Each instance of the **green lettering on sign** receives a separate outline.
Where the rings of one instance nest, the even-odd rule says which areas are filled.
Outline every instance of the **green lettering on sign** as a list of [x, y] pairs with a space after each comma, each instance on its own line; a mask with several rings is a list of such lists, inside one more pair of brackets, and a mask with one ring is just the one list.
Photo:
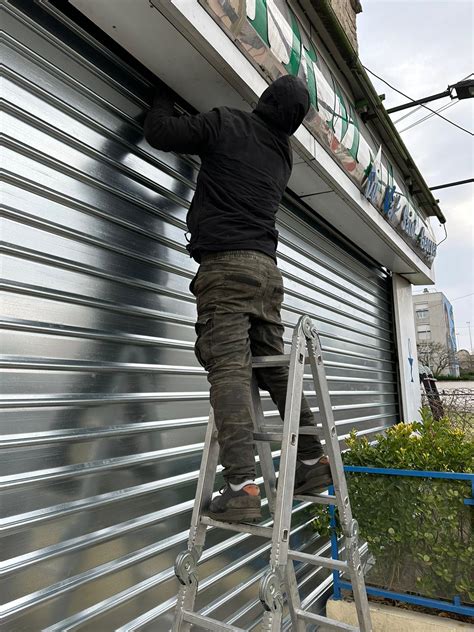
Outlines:
[[360, 141], [360, 136], [359, 125], [357, 117], [354, 108], [350, 104], [350, 115], [351, 121], [350, 121], [353, 126], [354, 131], [354, 135], [352, 145], [349, 152], [354, 159], [357, 160]]
[[313, 65], [317, 60], [316, 52], [311, 44], [303, 46], [304, 53], [306, 62], [307, 76], [307, 84], [311, 103], [316, 110], [319, 110], [318, 106], [317, 87], [315, 78], [315, 74]]
[[291, 25], [293, 34], [290, 57], [290, 62], [284, 65], [288, 73], [297, 76], [300, 65], [301, 59], [301, 37], [299, 29], [298, 22], [290, 8], [289, 11], [291, 18]]
[[337, 109], [335, 104], [331, 126], [334, 131], [336, 128], [336, 118], [340, 118], [341, 122], [341, 136], [339, 140], [343, 139], [347, 131], [348, 127], [348, 116], [344, 98], [342, 91], [339, 85], [331, 72], [331, 76], [333, 83], [334, 90], [336, 97], [336, 102], [339, 101], [340, 108], [341, 114], [338, 114]]
[[247, 18], [248, 20], [253, 27], [254, 27], [258, 34], [267, 46], [269, 46], [268, 29], [268, 21], [266, 0], [255, 0], [255, 15], [254, 19]]

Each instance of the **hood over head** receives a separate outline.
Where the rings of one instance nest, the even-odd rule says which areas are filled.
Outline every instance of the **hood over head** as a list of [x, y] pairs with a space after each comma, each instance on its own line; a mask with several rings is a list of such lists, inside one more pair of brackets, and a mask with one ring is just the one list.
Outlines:
[[309, 109], [310, 103], [310, 99], [308, 90], [304, 82], [300, 79], [290, 75], [285, 75], [274, 81], [262, 94], [254, 111], [259, 116], [268, 124], [289, 135], [293, 134], [302, 122]]

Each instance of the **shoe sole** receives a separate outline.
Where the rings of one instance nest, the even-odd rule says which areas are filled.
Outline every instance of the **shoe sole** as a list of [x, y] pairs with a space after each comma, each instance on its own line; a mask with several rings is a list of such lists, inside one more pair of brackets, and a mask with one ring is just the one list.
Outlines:
[[250, 523], [256, 522], [262, 519], [261, 511], [259, 507], [254, 509], [231, 509], [224, 512], [219, 512], [215, 513], [209, 510], [207, 514], [211, 519], [223, 522]]
[[300, 494], [306, 492], [318, 493], [325, 490], [333, 484], [332, 477], [329, 475], [322, 475], [324, 476], [316, 477], [310, 479], [298, 487], [294, 489], [294, 494]]

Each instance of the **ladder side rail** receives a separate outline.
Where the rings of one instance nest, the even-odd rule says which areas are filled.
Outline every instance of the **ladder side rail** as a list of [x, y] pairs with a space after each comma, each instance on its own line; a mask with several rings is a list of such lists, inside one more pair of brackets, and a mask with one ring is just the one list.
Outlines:
[[213, 410], [211, 406], [205, 438], [199, 476], [197, 484], [195, 501], [192, 513], [188, 542], [188, 549], [177, 557], [175, 565], [175, 572], [180, 582], [174, 619], [173, 623], [172, 632], [190, 632], [192, 624], [184, 619], [184, 613], [193, 611], [198, 588], [197, 562], [202, 553], [205, 541], [207, 526], [201, 522], [201, 516], [203, 509], [210, 500], [212, 496], [219, 454], [219, 450]]
[[195, 502], [191, 518], [191, 523], [189, 539], [189, 544], [198, 549], [199, 555], [201, 555], [205, 539], [206, 527], [202, 525], [200, 518], [205, 508], [209, 505], [213, 494], [219, 457], [219, 445], [217, 439], [217, 431], [214, 418], [214, 412], [211, 406], [210, 411], [208, 425], [206, 433], [196, 493]]
[[349, 569], [349, 573], [351, 580], [354, 599], [360, 630], [360, 632], [371, 632], [373, 631], [364, 577], [359, 548], [358, 529], [357, 521], [353, 520], [353, 535], [345, 539]]
[[[274, 516], [275, 510], [276, 484], [276, 474], [270, 444], [266, 441], [258, 441], [257, 439], [256, 444], [259, 457], [266, 495], [271, 515]], [[264, 421], [264, 417], [257, 379], [253, 373], [251, 387], [253, 418], [254, 429], [256, 433], [262, 432]]]
[[[260, 587], [260, 598], [266, 609], [260, 628], [261, 632], [280, 632], [283, 610], [283, 596], [280, 588], [287, 583], [288, 553], [290, 529], [291, 525], [293, 492], [297, 451], [298, 430], [303, 386], [305, 351], [305, 339], [302, 333], [301, 318], [293, 333], [288, 376], [287, 393], [283, 426], [283, 433], [274, 520], [272, 545], [270, 557], [270, 570], [263, 578]], [[293, 598], [293, 592], [288, 596]]]
[[302, 335], [301, 319], [293, 334], [284, 418], [277, 494], [274, 529], [279, 546], [273, 546], [270, 561], [271, 567], [275, 569], [286, 564], [288, 558], [289, 534], [291, 522], [295, 472], [297, 455], [298, 432], [303, 386], [305, 347], [305, 339]]
[[293, 560], [289, 559], [287, 562], [286, 575], [285, 579], [287, 592], [287, 599], [292, 625], [292, 632], [306, 632], [306, 626], [304, 621], [299, 618], [297, 613], [301, 608], [301, 602]]
[[341, 525], [346, 539], [347, 558], [358, 619], [361, 632], [372, 632], [369, 608], [358, 544], [358, 524], [353, 518], [349, 498], [335, 422], [330, 399], [326, 374], [322, 358], [322, 352], [318, 334], [310, 318], [306, 316], [305, 327], [305, 332], [308, 342], [308, 350], [315, 388], [322, 420], [322, 426], [326, 442], [326, 449], [329, 457], [331, 470]]
[[352, 520], [352, 515], [343, 465], [334, 417], [331, 404], [327, 380], [322, 358], [322, 353], [318, 335], [309, 318], [308, 319], [311, 329], [307, 330], [308, 350], [311, 368], [322, 424], [322, 429], [326, 444], [326, 451], [328, 455], [335, 494], [338, 501], [339, 515], [341, 523], [346, 535], [350, 534], [348, 530]]
[[[295, 332], [300, 332], [297, 340], [294, 335], [292, 342], [292, 351], [290, 355], [289, 381], [287, 389], [287, 395], [286, 406], [291, 406], [292, 412], [295, 405], [295, 401], [289, 403], [291, 370], [293, 369], [295, 382], [302, 387], [296, 402], [296, 406], [298, 415], [290, 419], [287, 426], [283, 430], [283, 437], [288, 437], [288, 433], [293, 431], [297, 433], [299, 426], [299, 419], [301, 408], [301, 398], [303, 394], [304, 378], [304, 370], [306, 358], [305, 340], [301, 326], [301, 318]], [[297, 611], [301, 609], [301, 602], [293, 560], [288, 557], [288, 548], [286, 554], [286, 564], [284, 578], [287, 596], [287, 600], [292, 626], [293, 632], [305, 632], [306, 626], [303, 620], [297, 616]], [[286, 485], [292, 485], [283, 490], [283, 494], [286, 495], [288, 505], [291, 512], [294, 498], [294, 474]], [[297, 364], [300, 360], [301, 370], [296, 372]], [[296, 467], [296, 456], [295, 461], [291, 471], [294, 473]], [[288, 416], [288, 408], [285, 411], [285, 421]], [[290, 525], [291, 527], [291, 514], [290, 512]]]

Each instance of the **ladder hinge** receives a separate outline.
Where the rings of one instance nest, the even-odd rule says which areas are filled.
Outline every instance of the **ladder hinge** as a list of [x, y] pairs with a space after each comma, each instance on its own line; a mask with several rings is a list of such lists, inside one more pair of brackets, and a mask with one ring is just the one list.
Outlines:
[[264, 607], [267, 611], [274, 612], [281, 611], [283, 607], [283, 595], [281, 589], [281, 582], [278, 573], [271, 569], [262, 579], [259, 592], [259, 597]]
[[181, 584], [185, 586], [191, 586], [198, 583], [197, 563], [200, 556], [196, 548], [193, 547], [192, 549], [181, 552], [177, 557], [175, 563], [175, 574]]

